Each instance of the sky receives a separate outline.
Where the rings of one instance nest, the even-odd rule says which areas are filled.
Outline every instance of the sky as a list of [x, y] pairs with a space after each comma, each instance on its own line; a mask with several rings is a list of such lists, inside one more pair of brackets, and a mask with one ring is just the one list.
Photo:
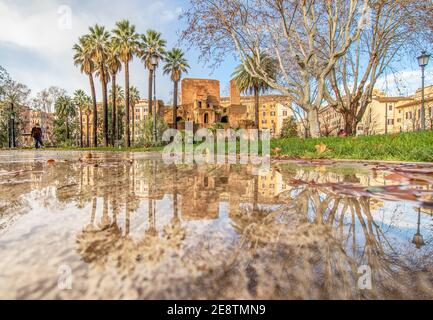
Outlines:
[[[179, 33], [183, 26], [179, 16], [187, 4], [187, 0], [125, 0], [121, 1], [101, 0], [40, 0], [36, 1], [24, 0], [0, 0], [0, 65], [6, 69], [13, 79], [27, 85], [32, 91], [33, 97], [38, 92], [51, 86], [57, 86], [65, 89], [71, 94], [77, 89], [83, 89], [88, 92], [88, 78], [74, 66], [72, 47], [79, 37], [88, 32], [88, 27], [97, 23], [105, 26], [110, 31], [118, 20], [127, 19], [136, 26], [137, 32], [142, 33], [151, 28], [159, 31], [167, 41], [169, 48], [180, 47], [186, 50], [186, 56], [191, 67], [188, 77], [219, 79], [221, 83], [222, 93], [227, 93], [229, 79], [236, 65], [235, 57], [229, 57], [223, 66], [214, 71], [200, 62], [196, 53], [179, 42]], [[148, 74], [140, 60], [136, 57], [131, 65], [131, 84], [138, 88], [143, 99], [147, 97], [147, 84]], [[160, 69], [157, 75], [157, 96], [166, 102], [170, 102], [173, 89], [169, 76], [163, 76]], [[123, 86], [123, 76], [119, 76], [119, 85]], [[102, 100], [98, 86], [97, 90], [98, 100]], [[70, 11], [72, 19], [67, 19]]]
[[[188, 5], [188, 0], [125, 0], [121, 1], [105, 0], [0, 0], [0, 63], [9, 73], [13, 79], [27, 85], [32, 91], [33, 97], [38, 92], [51, 86], [57, 86], [65, 89], [71, 94], [77, 89], [83, 89], [88, 92], [88, 79], [74, 65], [72, 47], [79, 37], [87, 32], [88, 27], [97, 23], [105, 26], [110, 30], [114, 27], [116, 20], [127, 19], [135, 24], [138, 32], [143, 33], [150, 28], [160, 31], [168, 43], [168, 48], [179, 46], [186, 50], [186, 46], [179, 42], [179, 33], [183, 26], [183, 21], [178, 18]], [[379, 80], [377, 87], [391, 95], [410, 95], [420, 86], [420, 72], [415, 60], [411, 61], [406, 60], [398, 66], [400, 87], [398, 91], [393, 74]], [[199, 61], [197, 53], [192, 49], [185, 52], [191, 67], [188, 77], [220, 79], [222, 95], [228, 94], [228, 82], [237, 63], [235, 57], [227, 57], [226, 61], [216, 71]], [[147, 72], [137, 57], [131, 64], [131, 84], [138, 88], [143, 98], [147, 97]], [[167, 103], [171, 102], [172, 86], [169, 76], [163, 76], [160, 69], [157, 75], [157, 95]], [[433, 84], [432, 62], [426, 72], [426, 84]], [[98, 100], [101, 100], [99, 86], [97, 90]], [[121, 86], [124, 78], [119, 77]]]

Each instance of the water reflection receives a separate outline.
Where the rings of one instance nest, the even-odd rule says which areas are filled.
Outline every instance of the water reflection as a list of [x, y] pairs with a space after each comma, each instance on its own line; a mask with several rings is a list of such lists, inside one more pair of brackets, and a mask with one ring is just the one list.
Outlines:
[[[54, 165], [48, 165], [44, 159], [21, 162], [3, 161], [0, 165], [1, 202], [0, 207], [0, 249], [2, 253], [0, 297], [39, 298], [133, 298], [282, 299], [305, 298], [309, 299], [386, 298], [432, 298], [433, 286], [433, 240], [430, 183], [417, 183], [404, 186], [385, 179], [390, 169], [374, 170], [365, 166], [340, 166], [309, 164], [275, 165], [271, 173], [262, 177], [252, 176], [249, 166], [224, 165], [220, 166], [166, 166], [160, 160], [103, 154], [87, 159], [59, 158]], [[58, 291], [55, 268], [64, 263], [71, 265], [75, 281], [73, 291]], [[360, 266], [368, 266], [372, 272], [372, 290], [361, 290], [358, 285]], [[400, 190], [417, 190], [418, 198], [406, 198], [412, 192]], [[388, 193], [376, 192], [385, 185], [391, 186]]]

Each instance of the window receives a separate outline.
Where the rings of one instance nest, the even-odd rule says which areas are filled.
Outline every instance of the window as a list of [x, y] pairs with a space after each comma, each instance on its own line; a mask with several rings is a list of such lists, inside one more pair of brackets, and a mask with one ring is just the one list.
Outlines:
[[271, 112], [270, 114], [271, 116], [275, 116], [276, 113], [275, 112]]
[[393, 110], [393, 106], [391, 105], [389, 105], [388, 110], [391, 111]]
[[262, 120], [262, 124], [267, 124], [267, 120]]
[[288, 116], [288, 112], [287, 111], [283, 111], [283, 116]]
[[393, 125], [394, 123], [394, 119], [388, 119], [387, 123], [389, 124], [387, 125]]
[[202, 103], [200, 100], [198, 103], [198, 107], [201, 108], [202, 108]]
[[401, 118], [398, 118], [397, 121], [399, 123], [401, 123]]
[[207, 124], [209, 123], [209, 115], [206, 113], [205, 112], [204, 119], [204, 123]]
[[263, 117], [266, 117], [267, 113], [265, 112], [263, 112]]

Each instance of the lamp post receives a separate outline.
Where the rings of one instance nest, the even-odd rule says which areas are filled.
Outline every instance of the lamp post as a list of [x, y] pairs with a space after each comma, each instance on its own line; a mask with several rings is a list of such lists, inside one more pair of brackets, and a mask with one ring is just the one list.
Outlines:
[[422, 72], [422, 96], [421, 117], [421, 129], [424, 130], [426, 129], [425, 120], [425, 95], [424, 91], [425, 83], [425, 67], [428, 65], [429, 61], [430, 55], [425, 52], [427, 51], [422, 51], [422, 55], [417, 58], [418, 59], [418, 63], [421, 68]]
[[150, 60], [153, 70], [153, 83], [154, 85], [153, 90], [154, 88], [153, 97], [153, 106], [150, 107], [153, 107], [153, 141], [156, 145], [157, 139], [157, 126], [156, 128], [157, 116], [156, 114], [157, 112], [156, 89], [156, 71], [158, 64], [158, 56], [154, 53], [151, 57], [151, 62]]

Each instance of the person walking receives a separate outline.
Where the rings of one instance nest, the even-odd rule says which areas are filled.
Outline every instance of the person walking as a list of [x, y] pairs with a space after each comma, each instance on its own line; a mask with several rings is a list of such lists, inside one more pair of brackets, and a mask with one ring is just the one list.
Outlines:
[[35, 148], [38, 149], [44, 146], [43, 141], [42, 142], [43, 135], [42, 130], [39, 124], [38, 123], [35, 125], [36, 126], [32, 128], [31, 135], [35, 141]]

